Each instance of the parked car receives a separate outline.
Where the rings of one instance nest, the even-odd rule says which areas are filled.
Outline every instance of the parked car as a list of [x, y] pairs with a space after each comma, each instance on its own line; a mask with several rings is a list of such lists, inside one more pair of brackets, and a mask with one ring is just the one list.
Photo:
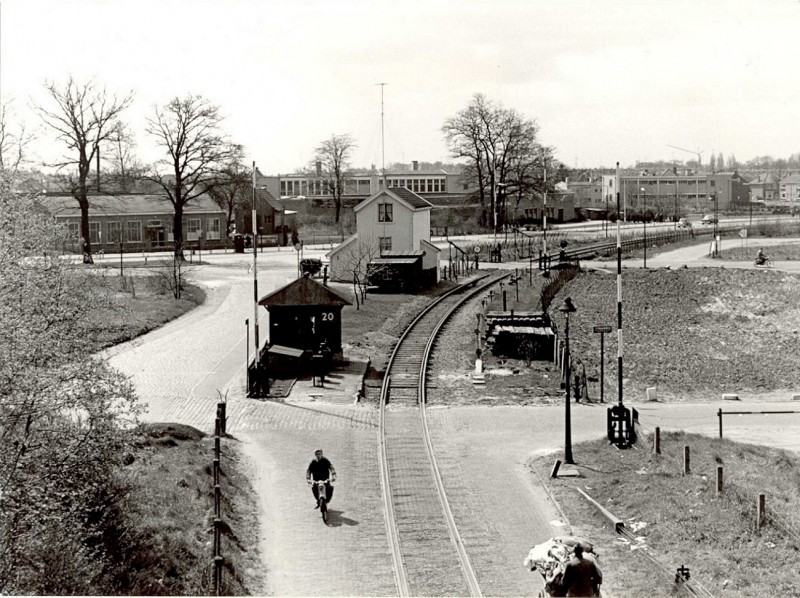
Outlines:
[[678, 220], [677, 227], [680, 228], [692, 228], [692, 224], [690, 220], [687, 218], [681, 218]]
[[711, 215], [706, 215], [702, 218], [701, 223], [705, 225], [717, 223], [717, 219], [715, 216]]

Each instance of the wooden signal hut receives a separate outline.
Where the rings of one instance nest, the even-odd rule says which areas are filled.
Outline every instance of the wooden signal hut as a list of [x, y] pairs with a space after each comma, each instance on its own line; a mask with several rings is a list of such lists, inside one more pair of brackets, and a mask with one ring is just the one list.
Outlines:
[[324, 344], [333, 356], [342, 356], [342, 346], [341, 317], [343, 307], [352, 303], [330, 288], [321, 284], [306, 275], [258, 300], [267, 309], [269, 316], [269, 346], [266, 350], [278, 353], [285, 349], [291, 349], [285, 354], [319, 353]]

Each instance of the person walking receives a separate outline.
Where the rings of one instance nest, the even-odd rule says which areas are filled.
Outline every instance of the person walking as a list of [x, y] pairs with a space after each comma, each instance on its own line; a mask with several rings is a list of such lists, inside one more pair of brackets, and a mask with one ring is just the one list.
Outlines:
[[584, 550], [583, 545], [579, 543], [574, 547], [574, 557], [566, 564], [562, 580], [562, 590], [559, 596], [572, 597], [590, 597], [599, 595], [599, 590], [603, 580], [602, 573], [595, 561], [583, 556]]

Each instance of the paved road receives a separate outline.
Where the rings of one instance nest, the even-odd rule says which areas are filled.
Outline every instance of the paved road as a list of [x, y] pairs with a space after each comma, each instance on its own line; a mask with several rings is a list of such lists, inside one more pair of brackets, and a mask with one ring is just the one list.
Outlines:
[[[261, 547], [268, 585], [253, 591], [267, 595], [396, 595], [386, 537], [378, 472], [377, 411], [373, 406], [353, 403], [355, 386], [345, 377], [320, 390], [298, 385], [289, 400], [264, 402], [244, 399], [245, 318], [253, 319], [251, 257], [231, 254], [202, 257], [211, 264], [196, 268], [190, 275], [209, 291], [207, 303], [191, 313], [138, 340], [114, 348], [107, 353], [111, 365], [128, 374], [149, 410], [146, 420], [183, 422], [210, 433], [219, 391], [228, 392], [231, 442], [240, 442], [249, 458], [262, 509]], [[442, 462], [443, 478], [480, 583], [487, 595], [535, 595], [538, 576], [523, 570], [522, 561], [530, 546], [570, 528], [527, 470], [526, 462], [535, 455], [560, 452], [563, 447], [563, 411], [561, 407], [470, 407], [430, 409], [435, 451]], [[800, 401], [786, 404], [790, 392], [769, 397], [753, 397], [741, 402], [706, 405], [668, 405], [652, 403], [637, 404], [645, 428], [684, 429], [710, 434], [717, 434], [717, 408], [800, 409]], [[799, 450], [794, 415], [777, 421], [769, 416], [731, 416], [725, 420], [725, 436]], [[330, 527], [323, 526], [304, 479], [304, 470], [316, 447], [322, 447], [333, 460], [339, 474]], [[296, 254], [285, 249], [259, 254], [259, 295], [263, 295], [295, 278]], [[605, 408], [580, 405], [572, 409], [574, 443], [605, 435]], [[661, 255], [662, 262], [677, 265], [685, 258], [702, 255], [702, 248]]]

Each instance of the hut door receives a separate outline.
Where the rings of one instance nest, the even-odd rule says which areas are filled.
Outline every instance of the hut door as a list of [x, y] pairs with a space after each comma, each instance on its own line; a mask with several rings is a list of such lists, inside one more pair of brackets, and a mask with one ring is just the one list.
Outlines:
[[310, 349], [314, 350], [317, 348], [315, 343], [316, 335], [316, 320], [315, 316], [310, 316], [299, 321], [298, 331], [300, 338], [300, 346], [304, 349]]

